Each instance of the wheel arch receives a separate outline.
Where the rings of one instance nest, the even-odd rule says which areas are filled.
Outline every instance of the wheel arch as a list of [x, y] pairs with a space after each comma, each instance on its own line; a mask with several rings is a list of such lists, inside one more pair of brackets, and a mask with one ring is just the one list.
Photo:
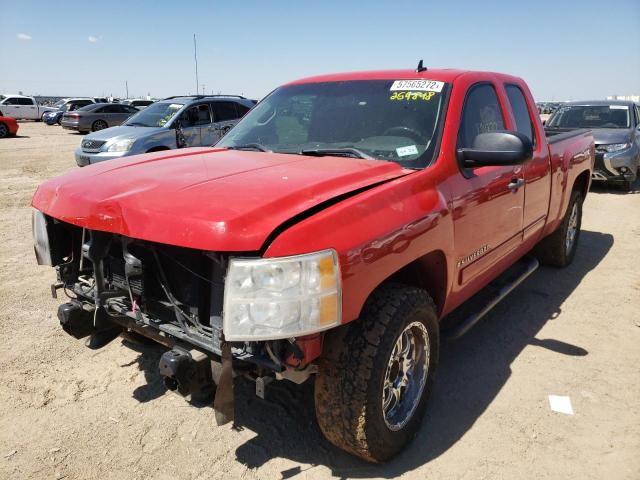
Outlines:
[[591, 176], [589, 170], [585, 170], [577, 176], [572, 187], [572, 191], [577, 190], [581, 192], [583, 201], [586, 197], [590, 186], [590, 180]]
[[420, 257], [401, 268], [381, 283], [392, 282], [399, 283], [420, 288], [426, 291], [432, 298], [436, 306], [438, 315], [442, 315], [446, 299], [448, 275], [446, 256], [442, 250], [434, 250]]

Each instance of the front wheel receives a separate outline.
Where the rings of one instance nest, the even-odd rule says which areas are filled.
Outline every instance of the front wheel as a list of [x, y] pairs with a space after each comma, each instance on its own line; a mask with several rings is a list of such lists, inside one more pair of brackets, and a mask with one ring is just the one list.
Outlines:
[[398, 284], [387, 284], [375, 291], [367, 302], [359, 319], [344, 327], [345, 331], [328, 340], [326, 357], [320, 362], [315, 388], [315, 406], [318, 423], [325, 437], [336, 446], [371, 462], [384, 462], [399, 453], [415, 436], [424, 414], [439, 354], [439, 329], [435, 305], [427, 293], [421, 289]]
[[565, 216], [559, 227], [550, 235], [542, 240], [536, 247], [534, 251], [539, 261], [543, 264], [558, 267], [566, 267], [571, 263], [575, 255], [580, 234], [582, 213], [582, 207], [583, 199], [580, 191], [574, 190], [571, 195]]
[[0, 138], [4, 138], [9, 136], [9, 130], [7, 126], [3, 123], [0, 123]]

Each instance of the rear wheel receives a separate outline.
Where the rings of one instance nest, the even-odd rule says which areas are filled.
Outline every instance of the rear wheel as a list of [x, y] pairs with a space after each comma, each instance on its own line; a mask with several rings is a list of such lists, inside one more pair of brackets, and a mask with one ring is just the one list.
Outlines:
[[624, 181], [620, 186], [621, 190], [626, 192], [630, 192], [632, 189], [632, 181], [626, 180], [628, 181]]
[[580, 234], [583, 198], [580, 191], [574, 190], [571, 195], [569, 204], [563, 220], [558, 228], [550, 235], [542, 240], [536, 247], [534, 252], [541, 263], [547, 265], [558, 267], [565, 267], [571, 263], [575, 254]]
[[420, 289], [397, 284], [388, 284], [379, 288], [367, 302], [359, 319], [344, 327], [344, 336], [327, 341], [327, 356], [321, 361], [315, 387], [315, 404], [318, 423], [325, 437], [336, 446], [371, 462], [386, 461], [399, 453], [416, 434], [425, 411], [439, 352], [439, 330], [435, 305], [426, 292]]
[[92, 125], [92, 130], [93, 132], [101, 130], [108, 128], [108, 126], [106, 122], [102, 120], [96, 120]]
[[9, 130], [5, 123], [0, 123], [0, 138], [4, 138], [9, 136]]

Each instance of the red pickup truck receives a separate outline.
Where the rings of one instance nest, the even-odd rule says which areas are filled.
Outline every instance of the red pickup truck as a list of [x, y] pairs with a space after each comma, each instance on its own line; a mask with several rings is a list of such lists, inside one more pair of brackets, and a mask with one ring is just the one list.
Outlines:
[[151, 153], [93, 165], [43, 183], [33, 197], [33, 230], [37, 262], [57, 267], [57, 280], [51, 292], [64, 289], [72, 299], [59, 307], [58, 316], [63, 329], [96, 349], [122, 334], [143, 336], [169, 347], [158, 365], [167, 387], [189, 397], [215, 391], [214, 406], [219, 424], [233, 419], [233, 376], [242, 375], [255, 381], [258, 396], [273, 378], [299, 383], [315, 377], [316, 415], [322, 431], [332, 443], [371, 462], [385, 461], [400, 451], [419, 429], [436, 368], [441, 337], [459, 337], [542, 263], [562, 267], [572, 262], [579, 236], [583, 201], [589, 189], [595, 146], [588, 130], [546, 136], [527, 85], [520, 78], [496, 73], [424, 69], [414, 70], [362, 72], [307, 78], [280, 87], [259, 103], [215, 147]]

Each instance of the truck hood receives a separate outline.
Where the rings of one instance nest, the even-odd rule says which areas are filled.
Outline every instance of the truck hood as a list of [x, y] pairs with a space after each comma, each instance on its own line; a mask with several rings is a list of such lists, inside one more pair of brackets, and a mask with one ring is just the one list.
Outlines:
[[259, 251], [270, 234], [283, 223], [321, 203], [351, 192], [411, 173], [392, 162], [335, 157], [317, 157], [208, 148], [191, 148], [177, 151], [149, 153], [91, 165], [45, 182], [37, 190], [32, 201], [33, 207], [55, 218], [81, 227], [120, 234], [133, 238], [210, 251]]
[[593, 129], [592, 134], [596, 145], [605, 144], [626, 143], [630, 141], [631, 133], [631, 129]]
[[121, 126], [112, 127], [107, 129], [97, 131], [85, 136], [84, 139], [107, 140], [115, 139], [116, 137], [129, 138], [141, 138], [147, 135], [152, 135], [158, 131], [165, 130], [161, 127], [141, 127], [121, 125]]

